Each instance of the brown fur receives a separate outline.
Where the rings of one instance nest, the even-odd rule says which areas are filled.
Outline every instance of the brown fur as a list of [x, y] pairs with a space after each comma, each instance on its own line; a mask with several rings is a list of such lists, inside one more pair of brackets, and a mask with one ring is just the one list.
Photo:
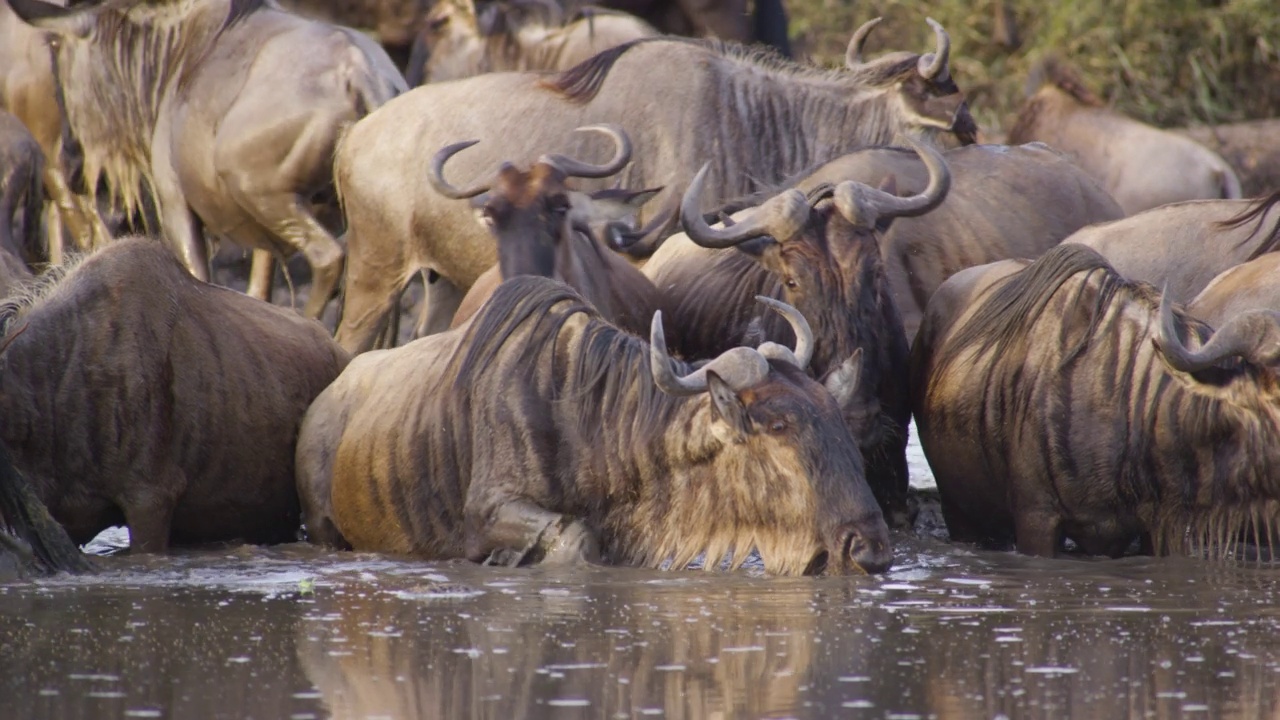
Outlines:
[[[539, 161], [526, 173], [506, 164], [480, 211], [486, 214], [499, 251], [499, 263], [481, 276], [464, 298], [450, 326], [457, 327], [468, 321], [503, 281], [519, 275], [541, 275], [562, 281], [577, 291], [607, 319], [623, 329], [639, 335], [647, 334], [650, 317], [659, 306], [659, 294], [648, 278], [619, 255], [604, 248], [594, 233], [574, 228], [579, 222], [593, 225], [594, 199], [567, 189], [565, 174], [557, 168]], [[561, 213], [552, 212], [552, 206], [563, 208]]]
[[54, 516], [80, 544], [112, 524], [128, 523], [134, 548], [145, 551], [164, 550], [169, 544], [239, 539], [257, 542], [290, 541], [295, 535], [299, 519], [292, 464], [297, 427], [308, 404], [344, 367], [347, 359], [319, 324], [244, 295], [194, 280], [159, 241], [136, 237], [114, 243], [66, 272], [54, 274], [39, 290], [7, 302], [0, 312], [6, 338], [21, 330], [4, 353], [0, 381], [1, 438]]
[[[935, 295], [913, 350], [911, 365], [913, 406], [925, 451], [937, 476], [947, 525], [954, 539], [1002, 544], [1013, 540], [1021, 552], [1050, 556], [1061, 551], [1062, 537], [1069, 537], [1090, 554], [1120, 555], [1139, 535], [1154, 553], [1230, 555], [1245, 532], [1269, 546], [1280, 514], [1280, 389], [1272, 370], [1232, 358], [1194, 374], [1175, 371], [1158, 349], [1159, 296], [1151, 286], [1124, 280], [1095, 251], [1067, 242], [1019, 272], [1004, 263], [973, 268], [951, 278]], [[1171, 331], [1191, 347], [1205, 343], [1213, 331], [1202, 323], [1179, 315]]]
[[768, 571], [795, 575], [826, 563], [830, 572], [856, 571], [843, 558], [840, 538], [852, 530], [870, 543], [878, 563], [887, 560], [887, 529], [861, 474], [861, 460], [829, 394], [792, 365], [774, 362], [763, 385], [742, 389], [723, 403], [707, 394], [669, 397], [657, 389], [651, 375], [648, 344], [601, 321], [569, 288], [542, 278], [521, 277], [505, 282], [469, 326], [419, 340], [399, 349], [365, 353], [316, 401], [304, 421], [298, 446], [299, 484], [307, 508], [332, 511], [331, 518], [308, 512], [307, 527], [333, 526], [357, 549], [410, 553], [428, 558], [464, 557], [513, 563], [566, 562], [599, 553], [607, 561], [655, 567], [681, 567], [704, 551], [712, 568], [728, 555], [737, 566], [752, 547], [759, 549]]

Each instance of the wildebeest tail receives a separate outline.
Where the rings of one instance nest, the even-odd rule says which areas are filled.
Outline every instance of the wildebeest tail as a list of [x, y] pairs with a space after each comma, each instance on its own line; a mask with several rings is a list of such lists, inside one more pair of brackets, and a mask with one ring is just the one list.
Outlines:
[[8, 449], [0, 443], [0, 545], [18, 555], [23, 566], [33, 571], [46, 574], [62, 571], [75, 573], [91, 571], [93, 566], [67, 534], [64, 528], [54, 520], [25, 477], [14, 467]]
[[[1065, 281], [1077, 273], [1101, 269], [1110, 273], [1111, 279], [1099, 293], [1097, 307], [1106, 307], [1118, 287], [1126, 284], [1101, 255], [1089, 247], [1074, 243], [1063, 243], [1053, 248], [1023, 270], [1010, 276], [994, 287], [969, 320], [948, 343], [947, 349], [939, 356], [938, 367], [943, 367], [967, 347], [976, 346], [982, 351], [993, 350], [1005, 356], [1022, 358], [1025, 354], [1017, 346], [1024, 342], [1028, 331], [1044, 310], [1052, 296]], [[1101, 314], [1094, 312], [1094, 323]], [[1092, 335], [1092, 327], [1085, 337]]]
[[[1267, 196], [1259, 197], [1255, 203], [1235, 216], [1217, 223], [1218, 227], [1225, 229], [1236, 229], [1256, 220], [1257, 224], [1252, 232], [1241, 243], [1248, 243], [1262, 231], [1266, 216], [1272, 208], [1280, 204], [1280, 189]], [[1248, 256], [1247, 260], [1252, 260], [1264, 254], [1280, 249], [1280, 214], [1278, 214], [1276, 221], [1265, 239], [1260, 242], [1255, 250]]]
[[656, 40], [672, 40], [662, 36], [632, 40], [605, 50], [571, 68], [551, 77], [539, 80], [538, 85], [558, 93], [573, 103], [585, 104], [595, 97], [612, 68], [620, 57], [637, 45]]

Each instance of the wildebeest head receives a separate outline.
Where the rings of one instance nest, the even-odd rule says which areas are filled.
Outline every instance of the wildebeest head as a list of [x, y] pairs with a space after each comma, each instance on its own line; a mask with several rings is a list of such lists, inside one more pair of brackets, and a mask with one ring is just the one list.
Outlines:
[[494, 180], [459, 191], [443, 179], [443, 166], [452, 155], [476, 143], [471, 141], [452, 144], [440, 150], [433, 159], [430, 182], [439, 193], [455, 199], [472, 198], [479, 220], [497, 239], [500, 271], [504, 279], [527, 274], [554, 278], [558, 252], [567, 251], [566, 244], [572, 232], [581, 232], [598, 239], [603, 232], [616, 244], [620, 236], [631, 235], [645, 236], [663, 230], [670, 221], [671, 213], [663, 213], [647, 227], [633, 233], [621, 222], [659, 192], [661, 188], [634, 191], [617, 188], [585, 193], [568, 188], [569, 178], [604, 178], [620, 172], [630, 161], [632, 151], [630, 140], [622, 129], [613, 125], [591, 125], [578, 130], [602, 132], [614, 140], [615, 156], [600, 166], [556, 154], [544, 155], [526, 172], [509, 163], [503, 163]]
[[[712, 432], [722, 445], [714, 461], [716, 478], [769, 478], [763, 485], [740, 488], [758, 501], [767, 497], [771, 514], [801, 527], [812, 524], [809, 548], [799, 547], [803, 534], [785, 539], [757, 536], [756, 543], [767, 565], [782, 558], [806, 558], [808, 573], [882, 572], [893, 562], [887, 528], [881, 512], [866, 483], [863, 463], [858, 447], [841, 416], [837, 399], [805, 373], [814, 349], [814, 334], [802, 314], [791, 306], [770, 298], [758, 297], [785, 317], [798, 337], [794, 350], [769, 341], [757, 348], [735, 347], [684, 377], [676, 373], [667, 352], [660, 311], [651, 324], [650, 366], [656, 386], [669, 396], [710, 395]], [[853, 370], [846, 391], [854, 393], [862, 351], [856, 349], [844, 363]], [[707, 562], [716, 563], [721, 555], [709, 550]]]
[[[795, 306], [818, 327], [813, 372], [841, 402], [847, 420], [868, 446], [876, 443], [881, 433], [894, 431], [884, 421], [877, 389], [881, 384], [881, 375], [894, 360], [891, 349], [897, 341], [905, 357], [905, 336], [891, 300], [876, 237], [896, 217], [922, 215], [940, 204], [949, 190], [950, 175], [942, 155], [921, 143], [909, 141], [929, 169], [930, 183], [919, 195], [904, 198], [852, 181], [818, 187], [807, 195], [794, 188], [774, 197], [739, 222], [718, 230], [707, 225], [697, 207], [704, 175], [698, 174], [685, 195], [680, 217], [691, 241], [710, 249], [734, 247], [753, 258], [780, 282], [782, 299]], [[855, 348], [876, 347], [875, 361], [861, 364], [861, 394], [843, 387], [859, 376], [840, 364]], [[775, 330], [764, 333], [779, 338]]]
[[977, 126], [967, 106], [964, 95], [951, 77], [949, 64], [950, 38], [944, 28], [931, 17], [926, 20], [935, 33], [936, 49], [931, 53], [894, 52], [871, 61], [864, 61], [862, 55], [866, 39], [883, 18], [875, 18], [862, 25], [852, 36], [846, 51], [846, 66], [860, 82], [876, 87], [896, 87], [901, 112], [913, 121], [932, 144], [948, 147], [976, 142]]

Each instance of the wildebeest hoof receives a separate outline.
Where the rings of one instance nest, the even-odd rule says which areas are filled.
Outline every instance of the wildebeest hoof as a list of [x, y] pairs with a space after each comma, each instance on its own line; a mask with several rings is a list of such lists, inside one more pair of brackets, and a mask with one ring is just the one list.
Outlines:
[[562, 565], [584, 562], [599, 562], [600, 556], [598, 543], [592, 532], [580, 521], [563, 518], [558, 522], [547, 528], [540, 543], [543, 549], [543, 564]]

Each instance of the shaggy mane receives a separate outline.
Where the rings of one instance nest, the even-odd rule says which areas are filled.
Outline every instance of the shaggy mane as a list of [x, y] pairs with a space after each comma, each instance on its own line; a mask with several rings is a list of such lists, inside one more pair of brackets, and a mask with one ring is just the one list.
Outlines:
[[1103, 270], [1107, 276], [1098, 294], [1096, 306], [1090, 309], [1092, 316], [1090, 331], [1084, 337], [1090, 337], [1105, 309], [1120, 288], [1134, 289], [1134, 284], [1127, 281], [1114, 271], [1103, 257], [1091, 248], [1074, 243], [1063, 243], [1053, 248], [1023, 270], [1007, 277], [994, 286], [969, 320], [950, 340], [944, 353], [939, 355], [937, 367], [949, 365], [960, 353], [971, 347], [977, 347], [980, 353], [994, 351], [1002, 356], [1020, 358], [1026, 355], [1027, 333], [1040, 317], [1052, 296], [1069, 278], [1079, 273]]
[[[1268, 196], [1259, 197], [1254, 205], [1231, 218], [1216, 223], [1217, 227], [1224, 229], [1236, 229], [1256, 219], [1257, 223], [1250, 235], [1240, 242], [1245, 244], [1257, 236], [1262, 229], [1266, 214], [1280, 202], [1280, 189]], [[1280, 249], [1280, 218], [1277, 218], [1267, 237], [1259, 243], [1258, 247], [1247, 257], [1246, 261], [1251, 261], [1263, 255]]]
[[856, 76], [871, 85], [881, 84], [909, 69], [915, 69], [918, 56], [912, 55], [888, 62], [880, 61], [866, 64], [858, 71], [843, 69], [830, 70], [803, 65], [779, 55], [772, 47], [750, 46], [714, 39], [696, 39], [665, 36], [658, 36], [634, 40], [603, 51], [571, 68], [551, 77], [539, 80], [538, 86], [557, 93], [574, 103], [585, 104], [596, 96], [616, 62], [631, 49], [641, 44], [656, 42], [678, 43], [703, 48], [712, 54], [732, 61], [737, 64], [794, 79], [827, 81], [838, 80]]

